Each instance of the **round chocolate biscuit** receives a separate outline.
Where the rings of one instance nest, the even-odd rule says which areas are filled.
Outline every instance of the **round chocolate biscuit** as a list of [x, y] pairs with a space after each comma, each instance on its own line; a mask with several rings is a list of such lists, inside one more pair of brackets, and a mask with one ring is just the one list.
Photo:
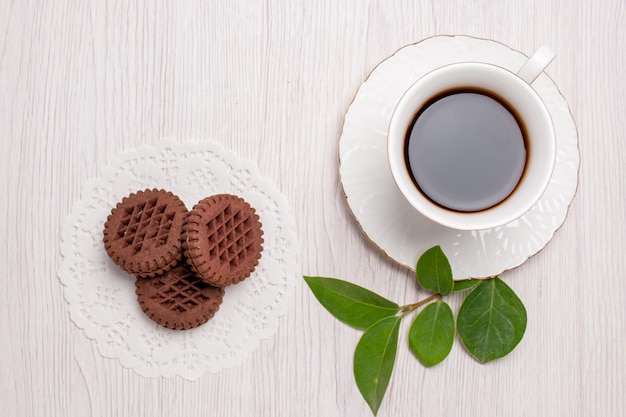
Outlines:
[[212, 286], [206, 283], [193, 274], [186, 264], [182, 263], [160, 275], [145, 279], [137, 279], [135, 283], [138, 302], [146, 315], [157, 323], [167, 328], [178, 330], [190, 329], [205, 323], [214, 316], [223, 300], [224, 292], [223, 288]]
[[104, 243], [106, 251], [114, 262], [124, 270], [139, 277], [151, 277], [166, 271], [176, 264], [182, 257], [182, 227], [188, 211], [183, 202], [176, 196], [170, 192], [164, 190], [150, 189], [130, 194], [119, 202], [108, 217], [104, 229]]
[[191, 210], [183, 229], [183, 250], [189, 264], [199, 277], [209, 284], [220, 286], [235, 284], [247, 278], [255, 270], [261, 256], [263, 240], [263, 233], [259, 217], [254, 209], [244, 200], [238, 196], [227, 194], [220, 194], [203, 199]]

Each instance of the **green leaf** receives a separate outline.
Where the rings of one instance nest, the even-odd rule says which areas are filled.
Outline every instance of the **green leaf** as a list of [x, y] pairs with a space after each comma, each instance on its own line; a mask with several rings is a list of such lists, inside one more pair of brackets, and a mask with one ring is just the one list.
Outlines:
[[356, 347], [354, 357], [354, 376], [359, 390], [374, 414], [376, 414], [383, 399], [393, 370], [396, 353], [399, 329], [401, 318], [394, 316], [382, 319], [365, 331]]
[[452, 310], [448, 304], [442, 301], [438, 301], [430, 304], [422, 311], [416, 317], [409, 331], [409, 345], [411, 349], [423, 365], [427, 367], [433, 366], [444, 360], [448, 355], [451, 350], [453, 344], [455, 333], [455, 324]]
[[524, 305], [511, 288], [497, 277], [492, 279], [484, 280], [466, 297], [459, 310], [457, 321], [457, 330], [462, 341], [467, 350], [480, 362], [485, 363], [504, 356], [511, 352], [521, 340], [526, 329], [527, 317]]
[[416, 269], [417, 280], [422, 287], [443, 295], [447, 295], [453, 290], [454, 282], [450, 265], [440, 246], [435, 246], [424, 252], [417, 262]]
[[453, 289], [452, 292], [459, 292], [472, 289], [478, 285], [483, 280], [475, 279], [466, 279], [464, 280], [454, 281]]
[[335, 317], [348, 325], [361, 329], [366, 329], [383, 318], [393, 316], [398, 313], [400, 307], [395, 303], [386, 299], [371, 291], [352, 283], [333, 278], [315, 277], [304, 276], [305, 280], [320, 303]]

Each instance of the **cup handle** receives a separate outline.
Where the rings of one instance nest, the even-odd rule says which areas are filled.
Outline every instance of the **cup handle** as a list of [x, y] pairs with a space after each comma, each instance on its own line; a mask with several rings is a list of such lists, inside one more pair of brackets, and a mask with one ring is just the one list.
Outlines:
[[553, 60], [556, 55], [554, 51], [547, 46], [543, 45], [536, 50], [534, 54], [530, 57], [518, 71], [517, 75], [521, 78], [528, 84], [532, 84], [535, 80]]

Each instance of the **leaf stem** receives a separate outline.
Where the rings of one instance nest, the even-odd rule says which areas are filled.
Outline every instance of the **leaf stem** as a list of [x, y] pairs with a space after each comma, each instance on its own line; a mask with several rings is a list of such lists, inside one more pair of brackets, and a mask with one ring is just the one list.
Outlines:
[[434, 300], [435, 299], [439, 299], [440, 301], [442, 297], [440, 293], [436, 293], [424, 299], [412, 304], [405, 305], [400, 308], [399, 315], [401, 318], [405, 316], [415, 310], [421, 306], [430, 302]]

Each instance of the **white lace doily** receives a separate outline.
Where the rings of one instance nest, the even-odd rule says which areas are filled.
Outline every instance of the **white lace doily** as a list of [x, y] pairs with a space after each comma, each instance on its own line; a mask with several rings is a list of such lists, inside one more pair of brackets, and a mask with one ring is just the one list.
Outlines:
[[[63, 227], [61, 247], [62, 261], [58, 272], [72, 321], [95, 341], [102, 356], [119, 359], [122, 365], [144, 376], [181, 377], [194, 380], [207, 371], [214, 372], [239, 364], [248, 354], [256, 349], [262, 339], [272, 336], [277, 330], [278, 320], [286, 311], [289, 296], [300, 277], [297, 242], [294, 223], [283, 196], [270, 182], [261, 177], [256, 167], [251, 162], [239, 160], [233, 153], [214, 143], [206, 142], [177, 143], [165, 141], [151, 147], [143, 147], [120, 154], [104, 171], [102, 176], [85, 184], [80, 201], [76, 202]], [[263, 226], [264, 246], [259, 265], [248, 279], [236, 285], [227, 287], [223, 303], [213, 319], [198, 328], [183, 331], [169, 330], [151, 321], [142, 311], [136, 300], [134, 278], [117, 267], [106, 254], [102, 239], [104, 222], [117, 202], [132, 192], [147, 188], [162, 188], [177, 194], [190, 210], [201, 198], [220, 193], [236, 194], [248, 201], [257, 211]]]

